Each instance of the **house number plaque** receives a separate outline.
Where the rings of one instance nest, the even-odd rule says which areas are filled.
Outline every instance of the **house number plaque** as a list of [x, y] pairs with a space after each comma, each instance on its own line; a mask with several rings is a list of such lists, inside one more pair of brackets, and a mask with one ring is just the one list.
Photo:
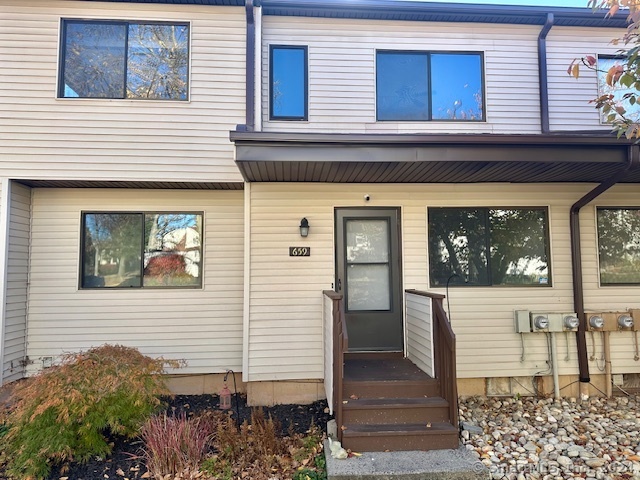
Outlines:
[[289, 256], [292, 257], [306, 257], [310, 256], [310, 247], [289, 247]]

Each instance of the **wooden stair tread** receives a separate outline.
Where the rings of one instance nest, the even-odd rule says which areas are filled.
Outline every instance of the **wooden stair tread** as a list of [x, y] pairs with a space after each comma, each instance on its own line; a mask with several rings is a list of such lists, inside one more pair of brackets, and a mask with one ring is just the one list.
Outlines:
[[449, 423], [443, 422], [432, 423], [430, 427], [425, 424], [406, 424], [402, 425], [388, 424], [347, 425], [346, 429], [342, 432], [344, 437], [365, 436], [377, 436], [432, 435], [443, 435], [452, 434], [458, 437], [458, 429]]
[[440, 397], [424, 397], [402, 398], [384, 398], [370, 398], [346, 399], [343, 403], [343, 409], [352, 409], [356, 408], [365, 409], [392, 408], [425, 407], [448, 407], [448, 402]]

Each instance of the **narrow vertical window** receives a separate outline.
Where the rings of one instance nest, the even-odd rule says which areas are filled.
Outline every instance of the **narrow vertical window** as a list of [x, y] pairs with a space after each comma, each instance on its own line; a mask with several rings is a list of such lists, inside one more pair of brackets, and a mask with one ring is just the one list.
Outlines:
[[270, 50], [270, 118], [282, 120], [307, 120], [307, 97], [308, 74], [307, 59], [307, 46], [281, 46], [271, 45]]

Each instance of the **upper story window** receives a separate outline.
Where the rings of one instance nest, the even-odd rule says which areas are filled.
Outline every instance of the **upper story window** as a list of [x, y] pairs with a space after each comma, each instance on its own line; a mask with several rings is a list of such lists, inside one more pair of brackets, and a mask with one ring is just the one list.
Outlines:
[[609, 285], [640, 284], [640, 207], [632, 208], [597, 208], [597, 217], [599, 263], [600, 281], [601, 285]]
[[60, 76], [58, 97], [63, 98], [151, 99], [156, 100], [188, 100], [189, 46], [189, 24], [177, 23], [77, 20], [63, 20], [62, 29]]
[[377, 120], [382, 121], [484, 121], [484, 105], [483, 54], [478, 52], [424, 52], [402, 51], [377, 51], [376, 60], [376, 94]]
[[177, 212], [168, 213], [118, 212], [91, 212], [82, 214], [81, 288], [198, 287], [202, 287], [202, 229], [203, 215], [199, 213]]
[[[626, 63], [627, 59], [623, 57], [598, 55], [597, 64], [597, 72], [598, 90], [599, 96], [608, 95], [613, 95], [615, 102], [621, 105], [625, 110], [625, 117], [635, 122], [640, 121], [640, 104], [636, 103], [632, 105], [624, 96], [628, 94], [638, 94], [637, 90], [633, 86], [626, 87], [617, 83], [612, 86], [607, 83], [607, 76], [611, 68], [616, 67], [622, 68]], [[616, 116], [614, 113], [610, 119], [608, 115], [601, 115], [601, 123], [612, 123]]]
[[308, 83], [307, 46], [296, 46], [270, 45], [270, 52], [270, 119], [279, 120], [306, 120], [308, 107], [307, 93]]
[[486, 286], [495, 285], [525, 286], [550, 285], [548, 222], [548, 212], [546, 208], [513, 208], [505, 209], [483, 208], [429, 208], [428, 215], [429, 259], [430, 281], [432, 287], [445, 286], [450, 277], [457, 276], [452, 285]]

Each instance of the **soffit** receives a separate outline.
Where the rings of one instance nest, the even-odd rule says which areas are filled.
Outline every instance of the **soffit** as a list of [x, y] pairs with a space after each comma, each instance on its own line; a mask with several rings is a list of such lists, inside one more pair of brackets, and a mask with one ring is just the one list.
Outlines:
[[[599, 137], [587, 135], [362, 135], [231, 132], [231, 139], [236, 145], [236, 162], [245, 180], [252, 182], [320, 182], [343, 183], [473, 183], [496, 182], [525, 183], [576, 182], [600, 182], [627, 165], [630, 142], [609, 136]], [[640, 182], [640, 174], [634, 173], [623, 181]]]

